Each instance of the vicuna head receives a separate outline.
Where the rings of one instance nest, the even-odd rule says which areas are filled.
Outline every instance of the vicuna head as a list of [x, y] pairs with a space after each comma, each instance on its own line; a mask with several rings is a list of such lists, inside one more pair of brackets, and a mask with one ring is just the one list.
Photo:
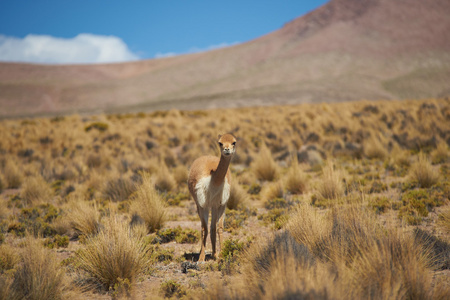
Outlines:
[[226, 133], [228, 134], [220, 135], [218, 137], [218, 143], [220, 147], [221, 151], [221, 155], [227, 157], [225, 156], [230, 156], [234, 154], [235, 153], [236, 143], [236, 139], [232, 134]]

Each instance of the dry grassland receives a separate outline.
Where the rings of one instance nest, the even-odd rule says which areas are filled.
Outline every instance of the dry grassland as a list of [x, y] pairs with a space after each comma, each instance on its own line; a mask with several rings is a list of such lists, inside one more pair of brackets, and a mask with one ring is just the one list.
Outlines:
[[[201, 299], [450, 299], [450, 184], [449, 179], [450, 99], [431, 99], [418, 101], [359, 102], [196, 111], [177, 111], [114, 115], [78, 116], [0, 121], [0, 299], [115, 299], [122, 298], [149, 299], [171, 297]], [[237, 151], [231, 164], [233, 183], [225, 221], [225, 239], [219, 259], [197, 264], [200, 223], [186, 184], [189, 165], [200, 155], [218, 155], [216, 136], [229, 131], [238, 137]]]

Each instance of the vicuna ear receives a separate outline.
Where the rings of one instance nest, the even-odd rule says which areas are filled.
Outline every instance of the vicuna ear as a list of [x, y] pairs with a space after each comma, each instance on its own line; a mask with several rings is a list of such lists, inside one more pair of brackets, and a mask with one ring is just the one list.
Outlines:
[[218, 136], [218, 139], [219, 141], [222, 136], [220, 133]]

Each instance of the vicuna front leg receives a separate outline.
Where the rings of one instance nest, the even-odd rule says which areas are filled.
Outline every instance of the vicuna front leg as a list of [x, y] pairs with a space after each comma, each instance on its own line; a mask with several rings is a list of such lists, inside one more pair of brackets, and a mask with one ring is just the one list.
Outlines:
[[206, 242], [208, 235], [208, 218], [209, 212], [210, 211], [199, 208], [198, 210], [199, 218], [200, 216], [202, 230], [201, 231], [201, 249], [198, 262], [202, 262], [205, 261], [206, 246]]
[[[225, 206], [220, 206], [217, 208], [213, 208], [212, 210], [211, 221], [211, 229], [210, 231], [212, 247], [212, 255], [215, 260], [217, 258], [216, 245], [216, 239], [217, 233], [219, 236], [219, 251], [221, 251], [222, 240], [223, 226], [223, 220], [224, 216]], [[217, 226], [218, 223], [218, 228]]]

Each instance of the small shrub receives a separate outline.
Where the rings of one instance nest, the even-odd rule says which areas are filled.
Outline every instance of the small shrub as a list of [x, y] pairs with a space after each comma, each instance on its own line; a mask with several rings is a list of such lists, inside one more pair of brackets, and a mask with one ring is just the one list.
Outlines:
[[132, 286], [131, 282], [127, 279], [118, 278], [118, 282], [114, 284], [114, 286], [112, 289], [113, 291], [111, 295], [112, 297], [112, 299], [120, 299], [121, 297], [125, 297], [130, 298], [130, 291], [132, 287]]
[[282, 198], [273, 198], [268, 200], [264, 203], [266, 209], [270, 210], [272, 209], [283, 208], [287, 208], [293, 205], [295, 203], [291, 201], [287, 201], [286, 199]]
[[261, 187], [258, 183], [254, 183], [249, 187], [248, 192], [248, 193], [252, 195], [256, 195], [260, 193], [261, 189]]
[[278, 167], [274, 160], [270, 151], [264, 144], [260, 150], [259, 154], [253, 162], [251, 168], [255, 175], [256, 175], [257, 179], [267, 181], [272, 181], [276, 179], [278, 175]]
[[87, 132], [93, 129], [97, 129], [98, 131], [103, 132], [107, 130], [109, 126], [108, 125], [108, 124], [101, 122], [93, 122], [85, 127], [85, 131]]
[[145, 223], [150, 233], [154, 232], [161, 228], [165, 221], [166, 217], [166, 206], [165, 202], [161, 198], [153, 187], [149, 173], [142, 173], [142, 184], [136, 187], [137, 189], [132, 198], [133, 202], [131, 206], [131, 211], [136, 215], [140, 217]]
[[174, 193], [166, 193], [162, 195], [166, 201], [168, 205], [173, 206], [179, 206], [181, 202], [181, 201], [190, 199], [190, 195], [188, 193], [184, 193], [180, 192], [181, 193], [172, 194]]
[[424, 190], [413, 190], [406, 193], [402, 196], [402, 202], [403, 206], [400, 209], [398, 214], [399, 218], [405, 220], [408, 224], [413, 225], [417, 225], [421, 223], [423, 217], [428, 216], [428, 211], [427, 206], [430, 202], [428, 193]]
[[51, 249], [56, 248], [67, 248], [69, 245], [69, 237], [65, 235], [64, 236], [56, 235], [52, 238], [47, 238], [44, 242], [44, 246]]
[[24, 236], [26, 231], [27, 231], [35, 236], [41, 236], [46, 237], [55, 235], [55, 231], [50, 224], [59, 214], [58, 210], [54, 206], [50, 204], [43, 204], [34, 207], [22, 208], [18, 217], [18, 221], [10, 223], [8, 228], [8, 232], [11, 232], [18, 236]]
[[287, 210], [283, 208], [274, 208], [266, 213], [258, 216], [258, 219], [263, 221], [263, 223], [267, 225], [271, 224], [273, 225], [274, 229], [278, 230], [280, 229], [287, 223], [288, 219]]
[[159, 243], [168, 243], [174, 241], [181, 244], [188, 243], [197, 243], [201, 234], [197, 231], [189, 228], [183, 229], [179, 226], [175, 228], [170, 228], [163, 230], [158, 231], [155, 241]]
[[160, 289], [160, 293], [163, 297], [168, 298], [177, 297], [175, 298], [180, 298], [186, 295], [187, 294], [186, 289], [185, 287], [178, 283], [174, 280], [168, 280], [161, 283]]
[[161, 249], [157, 246], [150, 251], [150, 259], [152, 262], [169, 263], [174, 260], [174, 250], [170, 249]]
[[369, 206], [378, 214], [380, 214], [385, 212], [391, 207], [390, 202], [388, 198], [384, 196], [379, 196], [372, 199], [369, 202]]
[[221, 255], [221, 257], [225, 259], [229, 259], [233, 257], [238, 255], [242, 252], [245, 247], [245, 243], [243, 242], [239, 242], [239, 240], [230, 239], [226, 239], [228, 240], [225, 240], [222, 246]]
[[242, 228], [249, 216], [248, 211], [244, 210], [227, 210], [225, 214], [226, 215], [224, 223], [224, 230], [228, 232], [232, 232], [233, 231]]
[[149, 266], [148, 248], [141, 238], [137, 237], [134, 232], [125, 223], [121, 222], [115, 217], [111, 217], [107, 221], [104, 228], [95, 236], [88, 237], [86, 241], [86, 247], [77, 252], [76, 257], [78, 264], [80, 270], [84, 271], [87, 278], [93, 280], [101, 285], [106, 290], [110, 290], [117, 284], [126, 279], [133, 285], [138, 275], [144, 272]]
[[378, 180], [374, 180], [369, 190], [369, 193], [379, 193], [383, 192], [387, 190], [387, 185], [382, 182]]
[[417, 162], [412, 165], [410, 171], [410, 176], [412, 180], [418, 183], [419, 187], [428, 188], [432, 186], [438, 182], [439, 177], [439, 173], [433, 169], [432, 165], [428, 160], [425, 154], [420, 153]]

